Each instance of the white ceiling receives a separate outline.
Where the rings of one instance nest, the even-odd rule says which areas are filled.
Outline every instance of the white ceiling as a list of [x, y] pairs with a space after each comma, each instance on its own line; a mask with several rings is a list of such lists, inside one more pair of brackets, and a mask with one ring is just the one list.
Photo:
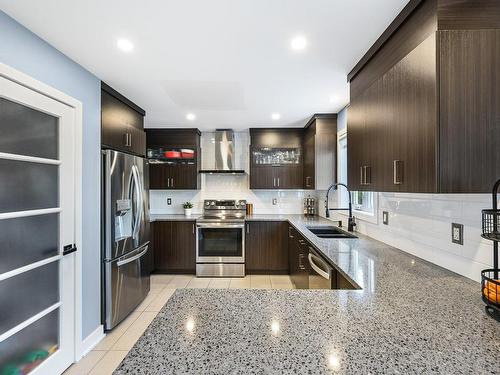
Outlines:
[[[230, 127], [236, 130], [262, 126], [302, 126], [313, 113], [338, 112], [348, 101], [347, 74], [409, 0], [142, 0], [0, 0], [0, 8], [12, 17], [145, 109], [147, 126], [191, 126], [205, 130], [220, 127]], [[300, 52], [290, 50], [290, 41], [296, 34], [307, 37], [307, 47]], [[124, 53], [116, 48], [117, 38], [128, 38], [136, 46], [131, 53]], [[185, 118], [188, 112], [196, 113], [196, 120], [191, 122]], [[271, 120], [271, 113], [281, 113], [279, 121]]]

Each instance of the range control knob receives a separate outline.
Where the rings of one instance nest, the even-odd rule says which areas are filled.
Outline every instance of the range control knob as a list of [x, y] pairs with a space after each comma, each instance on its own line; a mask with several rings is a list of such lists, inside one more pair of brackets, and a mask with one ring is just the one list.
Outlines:
[[211, 203], [207, 201], [205, 204], [207, 206], [211, 205], [209, 204]]
[[215, 202], [213, 200], [210, 204], [211, 206], [215, 206]]

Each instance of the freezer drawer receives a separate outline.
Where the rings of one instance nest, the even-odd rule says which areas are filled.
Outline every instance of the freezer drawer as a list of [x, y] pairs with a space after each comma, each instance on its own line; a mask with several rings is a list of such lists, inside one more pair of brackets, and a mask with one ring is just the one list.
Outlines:
[[105, 287], [104, 310], [105, 330], [109, 330], [113, 328], [120, 322], [142, 302], [147, 295], [150, 289], [150, 280], [148, 259], [149, 241], [142, 246], [113, 261], [104, 261], [104, 273]]

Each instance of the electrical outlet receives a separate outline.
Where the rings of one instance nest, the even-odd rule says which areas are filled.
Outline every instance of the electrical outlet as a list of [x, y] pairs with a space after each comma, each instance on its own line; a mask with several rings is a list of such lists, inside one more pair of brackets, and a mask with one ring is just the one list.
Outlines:
[[456, 223], [452, 223], [452, 242], [458, 244], [463, 245], [463, 225], [461, 224]]
[[272, 203], [273, 205], [277, 205], [277, 198], [273, 198]]
[[386, 225], [390, 224], [389, 223], [389, 212], [385, 211], [383, 211], [382, 216], [383, 220], [383, 224]]
[[171, 198], [167, 198], [167, 205], [171, 205], [172, 203], [172, 199]]

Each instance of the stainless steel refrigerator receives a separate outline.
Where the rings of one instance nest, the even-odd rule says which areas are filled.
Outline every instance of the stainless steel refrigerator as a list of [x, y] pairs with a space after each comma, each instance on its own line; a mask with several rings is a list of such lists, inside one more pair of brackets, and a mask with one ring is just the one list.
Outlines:
[[147, 295], [150, 289], [150, 273], [152, 262], [149, 234], [148, 193], [148, 165], [146, 159], [125, 153], [109, 150], [103, 150], [102, 155], [103, 174], [102, 209], [103, 214], [102, 225], [102, 276], [103, 296], [102, 301], [103, 323], [106, 330], [111, 330], [141, 303]]

